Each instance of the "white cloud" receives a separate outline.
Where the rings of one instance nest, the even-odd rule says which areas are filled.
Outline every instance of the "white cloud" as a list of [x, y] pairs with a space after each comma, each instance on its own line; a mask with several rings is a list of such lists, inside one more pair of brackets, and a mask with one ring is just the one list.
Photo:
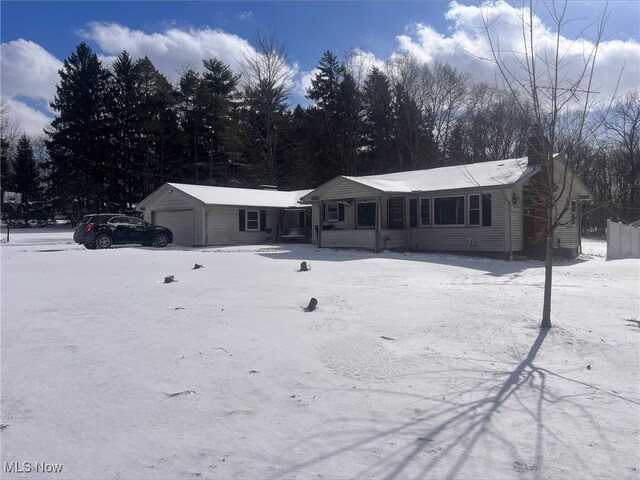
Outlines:
[[170, 28], [160, 33], [147, 33], [114, 23], [93, 23], [89, 24], [89, 31], [79, 32], [84, 38], [93, 40], [107, 56], [102, 59], [108, 63], [125, 49], [133, 58], [149, 57], [158, 70], [174, 81], [178, 78], [180, 70], [185, 67], [201, 71], [203, 59], [217, 58], [228, 65], [235, 72], [240, 72], [242, 62], [246, 52], [254, 50], [250, 43], [238, 36], [216, 29], [209, 28], [181, 30], [177, 28]]
[[2, 96], [2, 100], [5, 102], [6, 114], [11, 120], [16, 122], [19, 126], [20, 131], [31, 137], [38, 137], [43, 135], [43, 129], [49, 127], [52, 119], [43, 113], [14, 98]]
[[253, 16], [253, 11], [244, 11], [237, 15], [236, 18], [240, 20], [244, 20], [248, 19]]
[[[483, 25], [483, 16], [489, 22], [492, 39], [502, 52], [509, 68], [518, 72], [517, 62], [523, 57], [514, 58], [512, 52], [524, 51], [521, 23], [523, 11], [503, 1], [485, 2], [481, 5], [462, 5], [453, 1], [445, 17], [453, 24], [445, 35], [426, 25], [414, 24], [407, 33], [397, 37], [399, 51], [411, 53], [420, 61], [428, 63], [438, 61], [451, 64], [463, 72], [469, 72], [478, 80], [501, 84], [496, 68], [486, 59], [491, 58], [491, 51]], [[619, 93], [638, 87], [640, 75], [640, 44], [636, 41], [611, 40], [601, 42], [594, 72], [593, 88], [605, 97], [613, 95], [620, 75]], [[576, 79], [584, 65], [584, 54], [594, 48], [588, 39], [560, 37], [560, 50], [565, 53], [563, 60], [563, 74], [569, 79]], [[534, 29], [537, 42], [536, 46], [543, 55], [553, 51], [556, 39], [545, 19], [534, 17]]]
[[314, 68], [313, 70], [300, 72], [298, 76], [298, 79], [295, 83], [294, 88], [292, 92], [292, 98], [295, 99], [296, 103], [306, 104], [308, 101], [305, 97], [308, 89], [311, 87], [311, 81], [319, 72], [319, 68]]
[[19, 39], [1, 45], [1, 77], [2, 95], [8, 97], [23, 96], [48, 101], [53, 99], [55, 91], [55, 86], [58, 80], [58, 72], [62, 67], [63, 63], [37, 44], [27, 40]]

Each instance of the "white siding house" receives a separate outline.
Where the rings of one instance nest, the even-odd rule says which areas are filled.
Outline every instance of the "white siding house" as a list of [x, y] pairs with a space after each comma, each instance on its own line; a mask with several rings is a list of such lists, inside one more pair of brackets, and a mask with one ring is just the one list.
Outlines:
[[194, 185], [174, 183], [165, 183], [138, 204], [137, 209], [143, 213], [143, 218], [151, 223], [168, 227], [174, 233], [174, 244], [188, 246], [260, 244], [269, 240], [277, 241], [288, 228], [300, 228], [310, 233], [310, 206], [299, 203], [300, 198], [311, 190], [287, 192], [265, 189], [247, 189]]
[[[313, 243], [323, 247], [346, 247], [371, 249], [377, 251], [385, 249], [401, 249], [429, 251], [451, 251], [495, 253], [504, 255], [521, 252], [533, 257], [539, 256], [540, 225], [528, 221], [536, 216], [524, 210], [533, 208], [527, 197], [541, 174], [540, 164], [532, 161], [533, 157], [519, 158], [466, 165], [371, 176], [356, 177], [340, 176], [322, 185], [302, 198], [303, 202], [312, 204]], [[565, 186], [558, 205], [567, 205], [566, 211], [560, 212], [566, 220], [554, 233], [558, 245], [578, 252], [580, 247], [579, 209], [580, 201], [588, 198], [590, 194], [584, 185], [565, 164], [561, 156], [555, 155], [556, 172], [555, 178], [563, 181]]]

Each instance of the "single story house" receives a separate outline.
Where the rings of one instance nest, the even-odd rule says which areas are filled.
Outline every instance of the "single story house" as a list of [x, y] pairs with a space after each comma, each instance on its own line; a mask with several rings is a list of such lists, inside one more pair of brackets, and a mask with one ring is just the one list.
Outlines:
[[138, 204], [137, 209], [143, 213], [143, 218], [151, 223], [168, 227], [174, 233], [174, 244], [186, 246], [214, 246], [248, 244], [260, 244], [270, 241], [278, 241], [289, 229], [296, 228], [298, 232], [303, 232], [307, 239], [310, 235], [310, 205], [299, 204], [299, 199], [311, 190], [284, 192], [272, 188], [256, 189], [234, 188], [173, 183], [165, 183]]
[[[544, 187], [543, 177], [546, 173], [545, 156], [538, 155], [536, 146], [531, 141], [527, 157], [456, 166], [369, 176], [338, 176], [302, 197], [302, 203], [312, 205], [312, 242], [320, 247], [344, 247], [376, 250], [403, 249], [418, 251], [449, 251], [490, 253], [506, 257], [518, 253], [533, 258], [544, 258], [545, 244], [546, 210], [538, 199]], [[574, 255], [580, 251], [580, 203], [590, 197], [588, 189], [566, 164], [562, 156], [557, 153], [554, 157], [556, 191], [558, 211], [564, 221], [555, 231], [554, 246], [562, 248], [565, 255]]]

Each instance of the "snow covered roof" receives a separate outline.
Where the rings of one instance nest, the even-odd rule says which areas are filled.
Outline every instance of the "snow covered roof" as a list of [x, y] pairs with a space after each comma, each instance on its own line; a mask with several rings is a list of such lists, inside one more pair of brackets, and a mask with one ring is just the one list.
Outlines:
[[306, 206], [299, 203], [300, 198], [311, 192], [311, 190], [291, 191], [283, 191], [212, 186], [195, 185], [176, 183], [167, 183], [167, 185], [179, 190], [196, 199], [208, 205], [222, 205], [256, 207], [292, 208]]
[[527, 177], [536, 171], [538, 167], [528, 166], [527, 157], [520, 158], [486, 162], [464, 165], [403, 172], [389, 174], [357, 177], [353, 176], [345, 176], [345, 178], [383, 192], [405, 193], [427, 191], [450, 190], [467, 188], [496, 186], [513, 184]]

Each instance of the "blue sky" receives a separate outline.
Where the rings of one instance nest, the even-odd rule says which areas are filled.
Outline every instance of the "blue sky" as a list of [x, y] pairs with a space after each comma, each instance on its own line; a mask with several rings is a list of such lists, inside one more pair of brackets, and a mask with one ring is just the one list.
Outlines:
[[[478, 26], [480, 3], [461, 0], [457, 2], [436, 1], [274, 2], [216, 2], [212, 1], [178, 2], [173, 1], [113, 2], [7, 1], [0, 2], [2, 54], [2, 76], [1, 93], [13, 112], [20, 116], [25, 130], [38, 130], [52, 113], [45, 107], [52, 97], [60, 64], [81, 41], [86, 41], [107, 63], [124, 48], [135, 56], [148, 55], [161, 71], [172, 78], [183, 65], [198, 66], [203, 58], [215, 56], [239, 70], [243, 52], [250, 48], [256, 32], [274, 32], [287, 48], [297, 84], [292, 101], [301, 101], [313, 71], [324, 51], [331, 50], [342, 59], [355, 48], [370, 62], [381, 64], [399, 52], [410, 52], [426, 63], [437, 60], [447, 62], [484, 80], [491, 78], [492, 72], [471, 58], [480, 51], [482, 41]], [[625, 65], [626, 87], [640, 84], [640, 7], [636, 1], [614, 1], [609, 4], [611, 13], [607, 26], [607, 46], [603, 72]], [[568, 17], [575, 20], [568, 24], [566, 34], [569, 41], [602, 12], [605, 3], [572, 0], [569, 4]], [[499, 1], [484, 5], [501, 14], [498, 32], [511, 42], [507, 33], [513, 20], [513, 6]], [[536, 11], [544, 25], [548, 24], [548, 15], [543, 7]]]

